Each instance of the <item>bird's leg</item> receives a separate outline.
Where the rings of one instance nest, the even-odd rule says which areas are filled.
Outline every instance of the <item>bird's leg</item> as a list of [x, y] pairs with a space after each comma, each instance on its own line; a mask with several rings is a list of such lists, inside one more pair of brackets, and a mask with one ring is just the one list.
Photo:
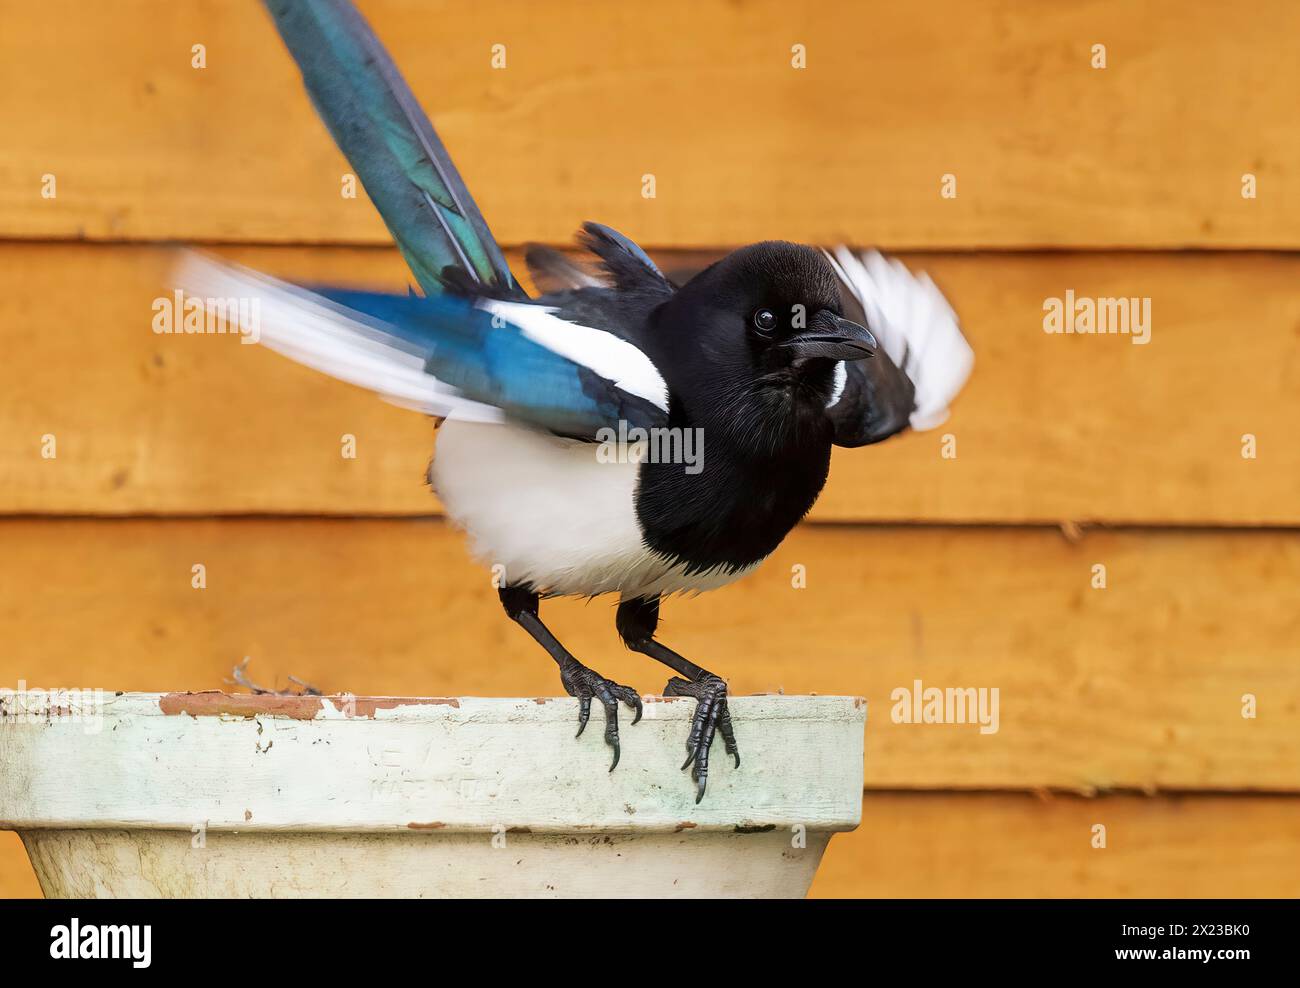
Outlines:
[[588, 722], [593, 697], [601, 702], [605, 711], [605, 741], [613, 750], [612, 772], [619, 762], [620, 750], [618, 723], [618, 701], [622, 701], [635, 711], [633, 726], [640, 720], [643, 712], [641, 699], [635, 690], [604, 678], [576, 660], [555, 637], [539, 618], [539, 599], [537, 593], [522, 587], [503, 587], [498, 593], [508, 616], [526, 630], [551, 656], [559, 666], [562, 683], [569, 695], [579, 699], [579, 728], [576, 736], [581, 736]]
[[621, 637], [629, 648], [651, 657], [675, 670], [681, 676], [670, 679], [664, 690], [665, 696], [686, 696], [696, 699], [696, 707], [691, 729], [686, 743], [687, 757], [682, 767], [692, 766], [692, 776], [697, 784], [697, 804], [702, 799], [707, 785], [710, 749], [716, 733], [721, 733], [727, 753], [733, 757], [738, 769], [740, 759], [727, 703], [727, 686], [721, 678], [691, 662], [654, 639], [659, 617], [658, 597], [624, 599], [619, 606], [615, 622]]

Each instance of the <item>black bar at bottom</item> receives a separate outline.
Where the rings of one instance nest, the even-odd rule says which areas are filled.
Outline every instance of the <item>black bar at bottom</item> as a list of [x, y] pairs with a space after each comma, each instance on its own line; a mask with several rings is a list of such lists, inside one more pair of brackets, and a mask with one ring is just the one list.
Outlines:
[[9, 974], [36, 968], [94, 973], [101, 969], [131, 976], [254, 974], [338, 975], [344, 970], [424, 973], [436, 979], [468, 964], [496, 977], [515, 967], [536, 977], [554, 962], [550, 975], [587, 977], [609, 967], [620, 970], [662, 963], [703, 966], [711, 979], [741, 963], [795, 963], [806, 976], [830, 963], [858, 965], [865, 978], [876, 963], [902, 963], [918, 974], [945, 970], [1043, 973], [1103, 967], [1183, 972], [1199, 968], [1227, 975], [1257, 963], [1294, 965], [1300, 903], [1295, 900], [1013, 900], [747, 902], [705, 901], [273, 901], [0, 901], [0, 969]]

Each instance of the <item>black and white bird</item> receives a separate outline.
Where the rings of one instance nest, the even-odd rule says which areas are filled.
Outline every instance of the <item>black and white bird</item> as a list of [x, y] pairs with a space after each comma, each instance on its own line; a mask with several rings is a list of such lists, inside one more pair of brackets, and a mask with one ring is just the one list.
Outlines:
[[580, 241], [599, 264], [588, 267], [551, 248], [531, 247], [525, 258], [542, 295], [531, 298], [520, 288], [442, 144], [381, 44], [348, 0], [266, 0], [320, 114], [386, 222], [423, 292], [404, 295], [291, 284], [194, 253], [187, 254], [177, 280], [190, 295], [211, 300], [256, 298], [260, 342], [287, 356], [442, 421], [428, 478], [452, 521], [469, 535], [475, 555], [505, 575], [498, 592], [504, 608], [556, 661], [565, 690], [580, 701], [579, 735], [586, 726], [593, 698], [603, 706], [612, 770], [619, 760], [618, 703], [642, 714], [638, 692], [603, 677], [570, 654], [541, 621], [538, 602], [545, 597], [619, 595], [616, 628], [628, 647], [659, 661], [676, 672], [663, 692], [697, 701], [686, 749], [699, 800], [704, 795], [715, 734], [740, 765], [724, 680], [656, 640], [661, 599], [720, 588], [752, 571], [809, 511], [826, 481], [833, 447], [871, 445], [905, 429], [937, 426], [972, 368], [972, 353], [937, 287], [873, 252], [821, 251], [787, 242], [763, 242], [736, 250], [678, 286], [634, 242], [603, 225], [586, 223]]

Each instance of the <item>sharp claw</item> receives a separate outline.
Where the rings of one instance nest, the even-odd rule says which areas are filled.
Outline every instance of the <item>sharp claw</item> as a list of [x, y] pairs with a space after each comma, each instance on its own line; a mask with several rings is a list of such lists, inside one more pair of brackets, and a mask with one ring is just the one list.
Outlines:
[[710, 674], [699, 680], [691, 682], [674, 678], [664, 688], [664, 694], [690, 696], [696, 700], [696, 709], [687, 743], [688, 756], [681, 766], [682, 771], [692, 766], [691, 778], [696, 782], [696, 805], [702, 801], [707, 788], [709, 752], [718, 732], [722, 735], [727, 754], [733, 756], [734, 768], [739, 769], [741, 762], [728, 711], [725, 683]]
[[579, 696], [580, 707], [579, 716], [579, 728], [575, 737], [576, 738], [582, 735], [589, 721], [591, 704], [590, 703], [590, 698]]
[[600, 702], [604, 710], [606, 727], [605, 740], [613, 749], [613, 757], [608, 772], [613, 772], [621, 760], [621, 747], [617, 733], [618, 725], [617, 721], [619, 700], [626, 702], [636, 713], [634, 724], [642, 718], [643, 710], [639, 695], [632, 689], [605, 679], [577, 663], [572, 667], [566, 668], [561, 677], [567, 692], [579, 700], [578, 729], [574, 735], [575, 739], [581, 738], [589, 724], [593, 699]]

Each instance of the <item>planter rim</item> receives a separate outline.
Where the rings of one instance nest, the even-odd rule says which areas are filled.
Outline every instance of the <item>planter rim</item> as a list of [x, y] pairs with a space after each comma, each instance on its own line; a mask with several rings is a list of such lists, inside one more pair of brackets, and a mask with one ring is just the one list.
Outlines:
[[[48, 689], [0, 690], [0, 726], [7, 726], [26, 716], [49, 721], [83, 718], [97, 713], [139, 716], [215, 716], [227, 718], [280, 717], [297, 720], [334, 719], [439, 719], [438, 707], [472, 708], [478, 716], [507, 716], [521, 704], [577, 703], [569, 696], [545, 696], [520, 698], [465, 696], [403, 696], [342, 693], [281, 696], [216, 690], [145, 692], [93, 689], [55, 688]], [[730, 702], [745, 705], [749, 717], [766, 720], [796, 718], [865, 720], [866, 699], [858, 695], [758, 693], [730, 696]], [[685, 697], [642, 694], [642, 701], [677, 708], [673, 714], [689, 720], [694, 701]]]
[[644, 697], [645, 717], [634, 727], [625, 707], [620, 716], [622, 760], [611, 774], [599, 703], [583, 736], [574, 740], [578, 703], [571, 697], [494, 698], [464, 697], [272, 696], [216, 691], [153, 693], [31, 690], [0, 692], [0, 829], [126, 829], [255, 831], [621, 833], [767, 830], [800, 826], [816, 831], [852, 830], [860, 822], [866, 701], [860, 697], [768, 694], [730, 698], [743, 762], [736, 770], [718, 738], [713, 746], [708, 793], [697, 806], [688, 773], [679, 769], [695, 703], [687, 698]]

